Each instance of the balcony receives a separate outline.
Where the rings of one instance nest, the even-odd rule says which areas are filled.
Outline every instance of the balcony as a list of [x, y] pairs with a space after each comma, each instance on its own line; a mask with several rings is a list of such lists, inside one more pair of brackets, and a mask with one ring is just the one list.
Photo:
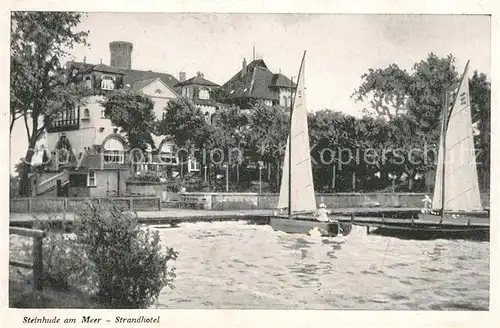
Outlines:
[[80, 117], [78, 108], [70, 109], [66, 110], [58, 115], [58, 117], [48, 124], [47, 128], [47, 132], [59, 132], [70, 131], [79, 129], [79, 125]]

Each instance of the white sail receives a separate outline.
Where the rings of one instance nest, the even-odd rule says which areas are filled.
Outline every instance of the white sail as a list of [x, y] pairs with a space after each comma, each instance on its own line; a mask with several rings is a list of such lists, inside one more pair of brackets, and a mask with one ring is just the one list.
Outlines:
[[442, 190], [443, 144], [441, 139], [437, 166], [435, 186], [432, 205], [433, 209], [442, 209], [445, 211], [481, 211], [482, 209], [479, 188], [474, 143], [469, 92], [468, 69], [467, 63], [462, 79], [455, 102], [451, 110], [445, 134], [446, 142], [445, 141], [446, 153], [445, 160], [444, 207], [442, 200]]
[[[305, 90], [305, 55], [304, 57], [301, 66], [297, 83], [297, 88], [292, 113], [290, 130], [292, 151], [291, 152], [291, 212], [308, 212], [316, 210], [316, 202], [315, 198], [310, 154], [309, 139], [307, 120], [307, 112]], [[282, 173], [282, 177], [278, 207], [280, 209], [288, 208], [289, 178], [289, 156], [290, 138], [288, 138]]]

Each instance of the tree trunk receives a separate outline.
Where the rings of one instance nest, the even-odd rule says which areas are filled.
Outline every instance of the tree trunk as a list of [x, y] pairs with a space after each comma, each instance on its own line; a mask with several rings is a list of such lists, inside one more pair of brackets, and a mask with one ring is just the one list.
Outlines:
[[332, 165], [332, 184], [331, 189], [332, 187], [332, 192], [335, 192], [335, 187], [336, 173], [336, 169], [335, 162], [333, 162]]
[[31, 162], [32, 158], [34, 155], [34, 148], [36, 144], [36, 138], [32, 137], [29, 143], [27, 151], [25, 156], [24, 163], [21, 167], [20, 177], [19, 184], [19, 193], [20, 197], [32, 197], [31, 191], [32, 193], [31, 183], [29, 178], [29, 174], [31, 170], [31, 164], [26, 164]]
[[356, 191], [356, 173], [354, 170], [352, 173], [352, 190], [355, 191]]
[[276, 168], [276, 187], [279, 193], [280, 189], [280, 182], [279, 161], [276, 166], [277, 170]]
[[182, 157], [180, 165], [180, 176], [183, 177], [184, 175], [184, 158]]
[[408, 190], [411, 191], [412, 191], [413, 178], [411, 176], [409, 179], [408, 186]]

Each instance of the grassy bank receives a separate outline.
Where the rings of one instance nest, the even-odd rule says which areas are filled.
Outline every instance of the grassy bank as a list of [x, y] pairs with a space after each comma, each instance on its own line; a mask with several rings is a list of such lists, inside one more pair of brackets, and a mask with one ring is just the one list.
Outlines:
[[14, 308], [91, 308], [89, 309], [106, 308], [95, 301], [89, 296], [84, 294], [77, 290], [71, 289], [63, 291], [54, 290], [50, 287], [46, 287], [41, 291], [33, 290], [32, 286], [19, 280], [9, 279], [9, 307]]

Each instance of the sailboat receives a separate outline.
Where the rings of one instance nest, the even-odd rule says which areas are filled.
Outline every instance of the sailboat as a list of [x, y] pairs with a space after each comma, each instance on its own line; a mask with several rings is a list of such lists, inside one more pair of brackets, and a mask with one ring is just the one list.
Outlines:
[[397, 234], [402, 235], [415, 236], [427, 238], [460, 238], [489, 239], [489, 211], [484, 210], [481, 203], [474, 144], [469, 89], [468, 69], [469, 65], [468, 60], [461, 79], [457, 95], [450, 111], [447, 92], [445, 98], [445, 105], [443, 109], [441, 132], [436, 170], [435, 185], [431, 208], [424, 208], [412, 227], [406, 228], [386, 227], [378, 230], [378, 234], [384, 234], [384, 230], [398, 229]]
[[270, 224], [273, 229], [287, 233], [308, 234], [314, 231], [319, 231], [321, 235], [334, 236], [339, 235], [339, 222], [321, 222], [315, 219], [316, 203], [312, 171], [307, 120], [305, 77], [305, 58], [306, 52], [304, 51], [297, 82], [297, 88], [290, 109], [290, 128], [283, 166], [279, 199], [277, 208], [279, 211], [288, 210], [288, 215], [276, 215], [270, 218]]

